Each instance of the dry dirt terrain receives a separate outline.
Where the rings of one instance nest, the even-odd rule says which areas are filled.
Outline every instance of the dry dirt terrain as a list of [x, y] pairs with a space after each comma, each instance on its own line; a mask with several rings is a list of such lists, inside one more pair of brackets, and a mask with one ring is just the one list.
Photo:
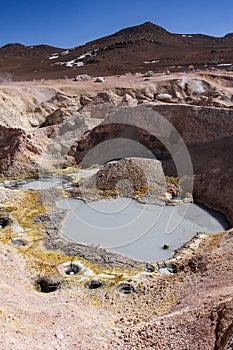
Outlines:
[[200, 34], [177, 34], [168, 32], [163, 28], [147, 21], [146, 23], [133, 27], [123, 29], [116, 33], [109, 36], [92, 41], [84, 45], [66, 49], [53, 47], [47, 45], [27, 46], [17, 43], [8, 44], [0, 48], [0, 80], [18, 80], [60, 79], [65, 77], [72, 78], [80, 74], [87, 74], [95, 76], [124, 74], [126, 72], [146, 72], [150, 70], [157, 72], [164, 72], [168, 71], [175, 72], [193, 70], [193, 66], [197, 69], [222, 70], [227, 70], [232, 71], [233, 67], [233, 59], [232, 46], [233, 34], [230, 33], [221, 38], [213, 37]]
[[[60, 236], [59, 225], [64, 218], [64, 211], [55, 207], [55, 202], [61, 198], [78, 198], [85, 201], [120, 196], [130, 196], [144, 203], [156, 200], [174, 205], [193, 199], [225, 214], [231, 227], [233, 223], [233, 169], [232, 141], [233, 127], [233, 73], [202, 70], [198, 72], [164, 74], [156, 73], [146, 77], [141, 74], [106, 77], [102, 82], [94, 79], [75, 81], [70, 79], [21, 82], [3, 82], [0, 87], [0, 174], [0, 242], [1, 276], [0, 291], [1, 299], [0, 316], [1, 328], [0, 349], [9, 350], [69, 349], [92, 350], [96, 349], [227, 350], [233, 349], [233, 266], [232, 262], [233, 230], [209, 235], [199, 232], [167, 261], [146, 263], [106, 251], [100, 247], [86, 246], [69, 242]], [[66, 182], [62, 188], [34, 191], [20, 190], [21, 180], [45, 176], [64, 178]], [[118, 139], [122, 141], [102, 148], [109, 141]], [[89, 174], [80, 180], [76, 175], [83, 171]], [[126, 179], [131, 187], [117, 185]], [[131, 141], [143, 147], [128, 147]], [[162, 274], [160, 268], [169, 269], [169, 274]], [[188, 156], [186, 160], [183, 156], [184, 143]], [[192, 167], [192, 174], [188, 172], [189, 160]], [[96, 174], [92, 173], [93, 166], [97, 166]]]

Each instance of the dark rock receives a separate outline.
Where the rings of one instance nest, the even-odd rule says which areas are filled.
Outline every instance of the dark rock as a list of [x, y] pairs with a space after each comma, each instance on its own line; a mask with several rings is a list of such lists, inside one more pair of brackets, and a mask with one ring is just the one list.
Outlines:
[[170, 246], [168, 244], [164, 244], [163, 247], [164, 250], [168, 250]]

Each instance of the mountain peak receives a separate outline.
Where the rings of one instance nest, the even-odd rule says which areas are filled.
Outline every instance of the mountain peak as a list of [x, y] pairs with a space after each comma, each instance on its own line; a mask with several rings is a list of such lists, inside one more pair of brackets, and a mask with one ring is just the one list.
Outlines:
[[171, 34], [168, 32], [163, 28], [151, 22], [145, 22], [145, 23], [138, 25], [126, 28], [127, 29], [123, 29], [114, 34], [114, 36], [128, 36], [147, 35], [152, 35]]
[[18, 43], [10, 43], [5, 45], [1, 47], [0, 47], [1, 49], [5, 49], [18, 48], [25, 48], [26, 46], [22, 44]]
[[229, 33], [225, 35], [224, 38], [233, 38], [233, 33]]
[[160, 26], [157, 25], [152, 22], [148, 21], [140, 25], [137, 26], [139, 27], [152, 30], [153, 31], [157, 30], [161, 30], [166, 31], [165, 29]]

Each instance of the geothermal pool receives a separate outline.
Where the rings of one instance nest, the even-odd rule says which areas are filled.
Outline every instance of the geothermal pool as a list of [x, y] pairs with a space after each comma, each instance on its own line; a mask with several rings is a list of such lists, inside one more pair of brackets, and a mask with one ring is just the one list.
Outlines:
[[61, 187], [68, 182], [68, 180], [62, 177], [42, 176], [41, 177], [28, 180], [16, 181], [5, 181], [4, 183], [5, 187], [12, 189], [21, 190], [44, 190], [56, 187]]
[[[62, 188], [72, 187], [72, 184], [69, 185], [70, 180], [68, 177], [62, 176], [61, 176], [44, 175], [37, 178], [28, 179], [22, 180], [16, 181], [18, 180], [7, 180], [4, 182], [4, 186], [11, 189], [26, 190], [44, 190], [57, 187]], [[97, 173], [99, 169], [98, 167], [91, 167], [93, 168], [85, 169], [80, 169], [75, 179], [77, 181], [79, 181]]]
[[189, 203], [173, 206], [146, 205], [140, 204], [134, 200], [127, 198], [118, 198], [92, 202], [86, 204], [82, 201], [74, 199], [65, 199], [61, 200], [57, 203], [57, 207], [67, 210], [67, 215], [61, 227], [61, 235], [67, 240], [88, 245], [100, 246], [114, 252], [139, 260], [148, 262], [165, 260], [172, 256], [175, 250], [181, 247], [184, 243], [188, 241], [198, 232], [214, 233], [223, 231], [230, 227], [224, 215], [218, 212], [208, 209], [206, 206]]
[[52, 178], [40, 178], [38, 179], [24, 183], [20, 185], [20, 189], [25, 190], [42, 190], [49, 189], [55, 187], [60, 187], [62, 183], [62, 180], [58, 178], [50, 179]]

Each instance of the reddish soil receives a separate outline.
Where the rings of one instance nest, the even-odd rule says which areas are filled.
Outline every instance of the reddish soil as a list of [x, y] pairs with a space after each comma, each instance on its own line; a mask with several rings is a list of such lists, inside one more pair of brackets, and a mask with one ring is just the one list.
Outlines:
[[[115, 75], [127, 72], [145, 72], [151, 70], [156, 72], [175, 71], [187, 71], [189, 66], [192, 65], [199, 69], [205, 68], [210, 69], [232, 69], [231, 62], [233, 65], [232, 34], [219, 38], [198, 34], [185, 35], [171, 33], [149, 21], [141, 25], [124, 29], [114, 34], [68, 50], [44, 45], [26, 47], [20, 44], [10, 44], [0, 48], [0, 72], [2, 79], [24, 80], [41, 79], [57, 79], [66, 76], [70, 78], [74, 77], [78, 74], [88, 73], [94, 76], [105, 75]], [[74, 60], [71, 67], [67, 67], [59, 62], [69, 62]], [[56, 58], [49, 59], [52, 56]]]

